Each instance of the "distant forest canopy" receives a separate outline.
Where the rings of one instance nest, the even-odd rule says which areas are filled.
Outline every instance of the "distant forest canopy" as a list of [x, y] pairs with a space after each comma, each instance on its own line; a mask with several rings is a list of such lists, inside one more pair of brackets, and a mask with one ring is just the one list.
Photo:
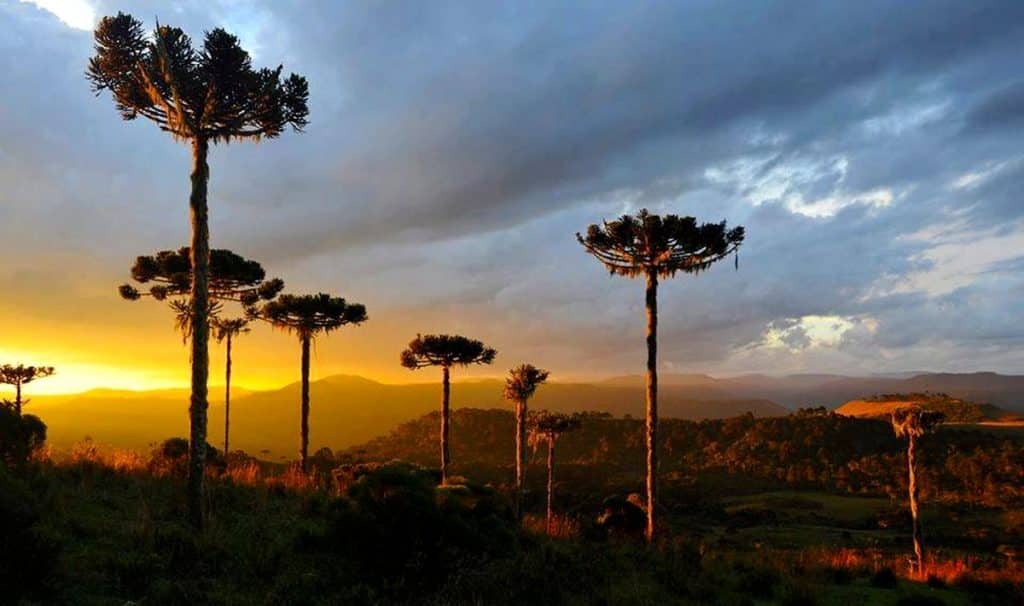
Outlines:
[[[810, 488], [842, 493], [902, 497], [906, 491], [905, 444], [896, 438], [888, 421], [848, 417], [820, 409], [805, 409], [785, 417], [757, 418], [749, 414], [726, 419], [695, 421], [665, 419], [661, 428], [661, 473], [668, 483], [683, 486], [699, 482], [706, 491], [708, 482], [760, 490], [775, 487]], [[947, 427], [921, 441], [920, 474], [925, 499], [998, 507], [1024, 506], [1024, 432], [1000, 434], [979, 430]], [[602, 413], [585, 414], [581, 430], [566, 435], [559, 443], [559, 471], [567, 490], [605, 494], [613, 490], [639, 490], [637, 479], [643, 468], [643, 420], [618, 419]], [[514, 447], [514, 419], [508, 410], [459, 409], [453, 416], [452, 443], [456, 473], [482, 480], [507, 483]], [[369, 461], [404, 460], [432, 466], [436, 457], [437, 415], [433, 413], [398, 426], [389, 434], [338, 454], [338, 459]], [[542, 474], [543, 452], [531, 453], [529, 481], [539, 481]], [[736, 482], [737, 475], [749, 481]]]

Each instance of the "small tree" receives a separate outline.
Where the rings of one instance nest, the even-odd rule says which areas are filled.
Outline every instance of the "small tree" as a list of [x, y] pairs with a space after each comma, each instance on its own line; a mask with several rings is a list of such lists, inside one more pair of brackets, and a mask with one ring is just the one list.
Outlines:
[[926, 410], [918, 406], [899, 407], [891, 413], [891, 423], [897, 438], [908, 438], [907, 462], [908, 466], [908, 482], [909, 502], [912, 519], [912, 534], [915, 557], [911, 566], [913, 573], [920, 575], [923, 571], [924, 551], [919, 518], [919, 488], [916, 471], [917, 463], [917, 440], [927, 434], [935, 431], [945, 418], [942, 412]]
[[509, 371], [504, 390], [504, 397], [515, 405], [516, 430], [515, 447], [516, 451], [515, 472], [515, 504], [517, 517], [521, 518], [523, 514], [522, 507], [526, 462], [526, 445], [528, 401], [534, 394], [539, 386], [545, 382], [549, 376], [549, 372], [529, 364], [522, 364]]
[[581, 425], [581, 416], [577, 414], [569, 415], [540, 411], [532, 418], [530, 433], [531, 442], [534, 448], [545, 442], [547, 446], [547, 477], [546, 532], [552, 535], [555, 455], [555, 443], [566, 433], [578, 429]]
[[631, 278], [644, 277], [646, 281], [647, 334], [646, 445], [646, 501], [647, 523], [645, 535], [649, 543], [655, 538], [655, 511], [657, 495], [657, 321], [657, 289], [660, 278], [674, 277], [679, 272], [697, 274], [736, 251], [745, 238], [744, 227], [738, 227], [728, 230], [725, 222], [698, 224], [694, 218], [673, 215], [659, 216], [642, 209], [636, 216], [625, 215], [614, 221], [590, 225], [586, 235], [576, 234], [578, 242], [613, 274]]
[[194, 48], [189, 37], [181, 29], [158, 25], [150, 37], [145, 34], [142, 23], [127, 13], [102, 18], [95, 31], [95, 55], [90, 59], [86, 74], [96, 94], [109, 90], [123, 119], [147, 118], [177, 141], [187, 141], [192, 147], [191, 191], [189, 201], [192, 233], [191, 256], [193, 271], [189, 292], [192, 314], [190, 441], [188, 496], [190, 519], [195, 527], [201, 527], [207, 426], [208, 324], [210, 261], [207, 191], [209, 175], [207, 160], [210, 143], [277, 138], [288, 126], [299, 132], [308, 124], [308, 85], [303, 77], [293, 74], [282, 80], [282, 68], [253, 70], [249, 54], [240, 46], [238, 38], [219, 28], [206, 32], [201, 49]]
[[23, 405], [27, 403], [27, 400], [23, 401], [22, 394], [22, 387], [36, 380], [52, 376], [55, 372], [54, 367], [42, 366], [25, 366], [21, 364], [15, 366], [7, 364], [0, 367], [0, 384], [12, 385], [15, 389], [15, 399], [12, 403], [5, 400], [4, 404], [11, 406], [17, 415], [21, 417]]
[[308, 471], [309, 416], [310, 401], [309, 392], [310, 357], [311, 342], [319, 335], [326, 335], [348, 324], [359, 325], [367, 320], [366, 308], [361, 304], [349, 303], [344, 299], [322, 293], [315, 295], [282, 295], [275, 300], [266, 303], [260, 308], [249, 308], [249, 316], [267, 321], [276, 327], [297, 335], [301, 345], [301, 416], [300, 439], [300, 463], [303, 471]]
[[491, 364], [497, 354], [496, 350], [485, 346], [482, 342], [457, 335], [418, 335], [409, 344], [407, 349], [401, 353], [400, 362], [404, 367], [413, 370], [430, 366], [440, 366], [442, 370], [442, 402], [440, 440], [441, 452], [441, 485], [447, 485], [451, 458], [449, 447], [450, 417], [450, 370], [452, 366], [468, 366], [474, 364]]
[[229, 447], [231, 390], [232, 358], [232, 346], [234, 337], [250, 332], [249, 320], [245, 318], [232, 318], [228, 319], [215, 317], [211, 321], [211, 325], [214, 332], [214, 337], [218, 343], [225, 343], [226, 347], [225, 372], [225, 407], [224, 430], [224, 456], [227, 457], [230, 453]]

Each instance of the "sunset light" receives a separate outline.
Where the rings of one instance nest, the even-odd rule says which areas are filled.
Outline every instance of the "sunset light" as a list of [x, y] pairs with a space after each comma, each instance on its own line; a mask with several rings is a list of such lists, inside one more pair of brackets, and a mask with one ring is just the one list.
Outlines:
[[638, 605], [927, 606], [1024, 603], [1024, 78], [1024, 2], [936, 0], [927, 3], [823, 1], [575, 3], [274, 2], [269, 0], [0, 0], [0, 331], [0, 605]]

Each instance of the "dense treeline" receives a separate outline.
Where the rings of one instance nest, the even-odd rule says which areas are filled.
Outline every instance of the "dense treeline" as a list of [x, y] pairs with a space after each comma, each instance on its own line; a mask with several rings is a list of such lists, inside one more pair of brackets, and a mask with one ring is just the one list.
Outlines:
[[[731, 481], [732, 486], [815, 488], [841, 493], [900, 496], [906, 493], [905, 447], [895, 438], [887, 421], [849, 417], [816, 409], [783, 417], [755, 418], [751, 415], [697, 422], [673, 419], [664, 420], [659, 445], [664, 454], [659, 471], [667, 478], [685, 482], [703, 475], [743, 476], [754, 482]], [[921, 476], [925, 498], [1003, 507], [1024, 505], [1024, 439], [972, 429], [946, 427], [938, 434], [921, 440]], [[615, 419], [603, 413], [584, 414], [581, 430], [566, 435], [559, 443], [559, 465], [580, 467], [572, 475], [592, 485], [595, 478], [613, 484], [620, 478], [636, 478], [643, 467], [643, 420]], [[514, 420], [511, 412], [500, 410], [461, 409], [454, 413], [453, 425], [460, 439], [453, 441], [457, 472], [504, 483], [514, 450]], [[436, 415], [429, 415], [397, 427], [392, 433], [347, 452], [347, 456], [369, 460], [401, 459], [429, 465], [434, 459]], [[541, 452], [531, 453], [532, 476], [539, 478], [542, 462]]]

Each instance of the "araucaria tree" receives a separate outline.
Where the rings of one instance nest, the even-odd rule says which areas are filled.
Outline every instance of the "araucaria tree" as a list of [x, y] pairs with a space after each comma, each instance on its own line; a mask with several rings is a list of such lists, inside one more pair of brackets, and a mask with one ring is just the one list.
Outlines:
[[282, 67], [254, 69], [248, 53], [240, 46], [238, 38], [217, 27], [205, 34], [201, 48], [194, 48], [189, 37], [179, 28], [158, 25], [148, 37], [141, 22], [128, 14], [120, 13], [102, 19], [95, 31], [95, 54], [89, 61], [87, 76], [96, 94], [109, 90], [123, 119], [147, 118], [176, 140], [190, 143], [192, 151], [191, 190], [189, 202], [192, 233], [190, 250], [192, 271], [190, 302], [192, 307], [190, 437], [188, 498], [190, 518], [195, 527], [201, 527], [207, 422], [208, 324], [210, 262], [207, 189], [209, 174], [207, 158], [210, 145], [241, 140], [255, 141], [277, 137], [289, 126], [298, 132], [308, 124], [308, 85], [304, 78], [294, 74], [282, 79]]
[[549, 372], [529, 364], [522, 364], [509, 371], [504, 390], [504, 397], [515, 405], [516, 434], [515, 441], [516, 456], [515, 467], [515, 505], [517, 517], [521, 518], [523, 513], [522, 509], [523, 494], [526, 465], [526, 448], [528, 401], [534, 394], [539, 386], [545, 382], [549, 376]]
[[908, 467], [908, 482], [909, 502], [912, 519], [912, 535], [915, 558], [912, 563], [912, 572], [918, 575], [922, 574], [924, 561], [923, 545], [919, 517], [919, 486], [916, 473], [917, 461], [917, 443], [919, 438], [936, 430], [945, 418], [943, 413], [924, 409], [918, 406], [900, 407], [891, 413], [892, 426], [897, 437], [908, 439], [907, 459]]
[[214, 332], [214, 337], [218, 343], [225, 343], [226, 354], [225, 363], [225, 406], [224, 429], [224, 455], [226, 458], [229, 454], [231, 388], [232, 361], [232, 348], [234, 337], [250, 332], [249, 320], [245, 318], [225, 318], [217, 317], [211, 320], [211, 326]]
[[21, 364], [15, 366], [7, 364], [0, 367], [0, 384], [5, 384], [13, 386], [15, 390], [15, 400], [9, 403], [19, 418], [22, 413], [22, 408], [25, 402], [22, 397], [22, 387], [36, 380], [51, 376], [55, 373], [55, 368], [46, 366], [25, 366]]
[[[191, 304], [186, 297], [190, 294], [192, 278], [190, 248], [183, 247], [178, 250], [164, 250], [152, 255], [138, 256], [130, 270], [131, 278], [143, 288], [127, 283], [118, 287], [119, 292], [124, 300], [135, 301], [147, 296], [160, 302], [170, 298], [169, 305], [175, 315], [175, 326], [185, 341], [191, 338], [193, 325], [193, 312]], [[210, 262], [208, 284], [209, 296], [206, 317], [208, 323], [212, 322], [223, 308], [222, 303], [231, 301], [239, 303], [246, 307], [252, 306], [262, 301], [272, 300], [284, 287], [283, 281], [277, 278], [267, 279], [266, 273], [260, 263], [245, 258], [227, 249], [212, 249], [209, 255]]]
[[655, 537], [655, 511], [657, 499], [657, 426], [658, 422], [657, 401], [657, 290], [660, 279], [674, 277], [678, 272], [697, 274], [736, 251], [744, 239], [744, 227], [728, 229], [725, 222], [698, 224], [694, 218], [671, 215], [659, 216], [644, 209], [634, 215], [625, 215], [613, 221], [590, 225], [585, 236], [577, 233], [577, 238], [584, 248], [607, 268], [611, 274], [634, 278], [640, 277], [646, 279], [647, 336], [646, 437], [646, 538], [650, 543]]
[[535, 448], [542, 442], [547, 444], [547, 489], [546, 512], [546, 532], [552, 535], [555, 453], [555, 445], [559, 438], [566, 433], [578, 429], [581, 425], [581, 420], [579, 414], [569, 415], [541, 411], [532, 418], [530, 432], [531, 442]]
[[451, 459], [449, 447], [450, 419], [450, 369], [454, 366], [467, 366], [475, 364], [491, 364], [497, 353], [495, 349], [485, 346], [482, 342], [457, 335], [419, 335], [409, 343], [407, 349], [401, 353], [400, 362], [404, 367], [413, 370], [430, 366], [440, 366], [442, 370], [442, 401], [440, 439], [441, 455], [441, 485], [447, 485]]
[[366, 306], [356, 303], [349, 303], [344, 299], [321, 293], [314, 295], [282, 295], [275, 300], [265, 303], [261, 307], [248, 309], [250, 317], [263, 319], [275, 326], [298, 336], [301, 347], [301, 396], [300, 463], [303, 471], [308, 471], [309, 415], [310, 403], [309, 390], [310, 356], [311, 343], [318, 335], [325, 335], [350, 324], [359, 325], [367, 320]]

